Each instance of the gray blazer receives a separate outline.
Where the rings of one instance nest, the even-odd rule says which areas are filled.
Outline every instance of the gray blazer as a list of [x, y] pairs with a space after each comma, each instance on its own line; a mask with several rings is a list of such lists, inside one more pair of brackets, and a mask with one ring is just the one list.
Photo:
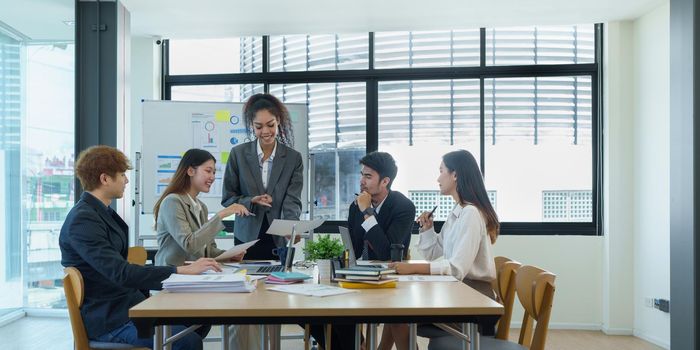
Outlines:
[[[301, 154], [297, 151], [279, 142], [277, 148], [269, 178], [267, 190], [263, 189], [262, 176], [258, 160], [256, 140], [234, 146], [230, 153], [223, 181], [223, 188], [222, 205], [226, 207], [234, 203], [239, 203], [246, 207], [257, 216], [235, 217], [234, 234], [240, 241], [247, 242], [257, 238], [262, 225], [263, 217], [267, 215], [268, 223], [276, 219], [299, 220], [302, 208], [301, 195], [303, 184], [303, 166]], [[271, 208], [257, 205], [251, 203], [252, 198], [266, 193], [271, 195], [273, 200]], [[277, 246], [284, 246], [285, 242], [284, 237], [272, 236]]]
[[181, 194], [171, 193], [163, 199], [160, 205], [156, 226], [159, 249], [155, 257], [155, 265], [182, 266], [186, 260], [195, 260], [202, 257], [216, 257], [225, 251], [218, 249], [215, 242], [215, 236], [225, 227], [217, 214], [208, 221], [208, 210], [205, 204], [195, 197], [201, 207], [199, 222], [204, 223], [200, 226], [197, 221], [195, 213], [192, 209], [192, 204], [187, 194]]

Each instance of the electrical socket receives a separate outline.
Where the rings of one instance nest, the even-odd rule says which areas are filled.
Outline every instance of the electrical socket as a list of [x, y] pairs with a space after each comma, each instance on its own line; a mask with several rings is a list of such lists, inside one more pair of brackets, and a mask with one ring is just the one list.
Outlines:
[[654, 308], [654, 299], [650, 297], [645, 297], [644, 300], [644, 304], [645, 306], [650, 308]]

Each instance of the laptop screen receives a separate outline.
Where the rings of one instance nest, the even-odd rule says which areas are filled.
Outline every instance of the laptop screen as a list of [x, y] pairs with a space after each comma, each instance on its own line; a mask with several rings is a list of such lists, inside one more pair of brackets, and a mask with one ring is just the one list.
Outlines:
[[345, 247], [349, 252], [349, 265], [351, 266], [355, 266], [356, 264], [356, 257], [355, 255], [351, 237], [348, 228], [339, 225], [338, 229], [341, 236], [342, 241]]

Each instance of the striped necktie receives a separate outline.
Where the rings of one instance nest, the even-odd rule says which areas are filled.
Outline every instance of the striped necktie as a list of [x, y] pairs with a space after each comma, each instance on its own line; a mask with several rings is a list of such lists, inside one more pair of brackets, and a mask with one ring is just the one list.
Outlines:
[[369, 260], [369, 258], [368, 253], [369, 255], [368, 248], [369, 248], [367, 240], [363, 242], [363, 247], [362, 254], [361, 256], [362, 260]]

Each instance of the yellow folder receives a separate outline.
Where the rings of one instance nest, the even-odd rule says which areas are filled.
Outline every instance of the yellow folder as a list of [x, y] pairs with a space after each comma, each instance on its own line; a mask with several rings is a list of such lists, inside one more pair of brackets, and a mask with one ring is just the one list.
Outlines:
[[343, 288], [350, 289], [367, 289], [390, 288], [396, 288], [398, 281], [394, 281], [382, 284], [371, 284], [359, 282], [355, 282], [339, 281], [339, 286]]

